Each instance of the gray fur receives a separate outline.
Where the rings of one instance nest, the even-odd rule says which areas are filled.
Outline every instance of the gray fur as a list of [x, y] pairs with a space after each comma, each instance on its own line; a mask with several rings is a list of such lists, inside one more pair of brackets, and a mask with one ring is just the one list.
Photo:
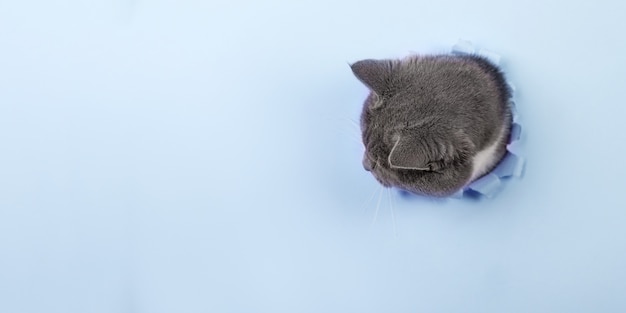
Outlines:
[[[511, 124], [511, 114], [508, 102], [510, 91], [500, 70], [483, 58], [476, 56], [435, 55], [431, 56], [416, 56], [401, 60], [363, 60], [350, 65], [354, 75], [371, 90], [364, 104], [361, 116], [362, 139], [365, 146], [363, 165], [385, 187], [396, 187], [419, 194], [434, 196], [449, 196], [471, 182], [473, 156], [494, 142], [504, 127], [508, 134]], [[497, 148], [498, 161], [506, 154], [506, 139]]]

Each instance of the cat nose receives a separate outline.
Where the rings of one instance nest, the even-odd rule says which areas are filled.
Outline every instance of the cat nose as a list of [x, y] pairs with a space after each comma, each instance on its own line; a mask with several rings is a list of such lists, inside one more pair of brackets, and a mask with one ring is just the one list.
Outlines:
[[370, 160], [366, 157], [364, 157], [362, 162], [363, 168], [367, 171], [371, 171], [372, 169], [372, 164]]

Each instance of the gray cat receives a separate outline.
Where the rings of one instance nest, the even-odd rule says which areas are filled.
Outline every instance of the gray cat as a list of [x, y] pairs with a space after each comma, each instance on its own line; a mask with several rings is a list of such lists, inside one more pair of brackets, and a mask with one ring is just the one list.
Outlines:
[[363, 165], [385, 187], [395, 187], [418, 194], [441, 197], [449, 196], [493, 169], [505, 154], [512, 121], [511, 110], [508, 103], [511, 93], [503, 74], [497, 67], [482, 57], [471, 55], [436, 55], [432, 56], [414, 56], [401, 60], [363, 60], [350, 65], [354, 75], [371, 90], [364, 104], [360, 122], [365, 149]]

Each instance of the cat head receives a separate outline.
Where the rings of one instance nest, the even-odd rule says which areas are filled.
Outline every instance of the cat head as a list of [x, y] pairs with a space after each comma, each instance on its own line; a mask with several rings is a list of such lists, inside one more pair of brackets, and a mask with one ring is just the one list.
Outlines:
[[363, 167], [370, 172], [382, 184], [388, 187], [392, 186], [415, 192], [444, 195], [459, 187], [457, 183], [447, 189], [437, 186], [438, 190], [424, 190], [429, 188], [425, 180], [450, 179], [450, 175], [457, 177], [461, 174], [447, 170], [465, 164], [469, 161], [472, 144], [467, 135], [444, 122], [445, 119], [429, 110], [429, 95], [414, 83], [419, 74], [412, 70], [410, 65], [403, 61], [387, 60], [363, 60], [352, 64], [351, 68], [355, 76], [370, 89], [370, 93], [364, 104], [361, 119], [362, 138], [365, 149], [363, 160]]

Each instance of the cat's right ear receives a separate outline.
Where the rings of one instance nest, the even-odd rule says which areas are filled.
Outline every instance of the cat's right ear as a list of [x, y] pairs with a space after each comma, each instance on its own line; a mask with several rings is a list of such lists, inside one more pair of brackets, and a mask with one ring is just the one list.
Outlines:
[[353, 73], [358, 79], [378, 95], [383, 94], [389, 83], [393, 68], [393, 62], [390, 60], [378, 60], [368, 59], [356, 62], [350, 65]]

